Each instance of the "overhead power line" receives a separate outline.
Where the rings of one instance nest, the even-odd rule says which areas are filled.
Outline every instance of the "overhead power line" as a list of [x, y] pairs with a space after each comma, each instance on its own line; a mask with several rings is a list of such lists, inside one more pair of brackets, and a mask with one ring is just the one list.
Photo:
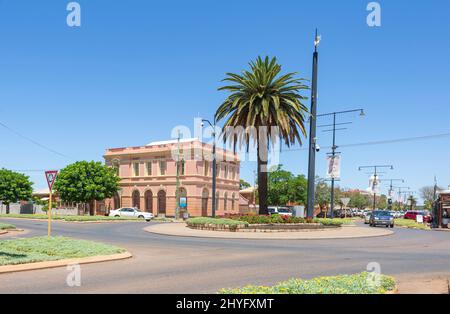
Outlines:
[[17, 136], [41, 148], [54, 154], [65, 158], [72, 159], [72, 158], [55, 150], [28, 137], [22, 134], [3, 123], [1, 122], [0, 121], [0, 126], [1, 126]]
[[[420, 141], [444, 138], [450, 137], [450, 133], [446, 133], [442, 134], [430, 135], [415, 137], [403, 138], [387, 140], [373, 141], [349, 144], [339, 145], [339, 148], [344, 148], [364, 146], [378, 145], [391, 144], [406, 142]], [[283, 149], [283, 152], [287, 152], [298, 151], [308, 150], [308, 148], [295, 148], [293, 149]], [[330, 149], [332, 147], [322, 147], [326, 149]]]

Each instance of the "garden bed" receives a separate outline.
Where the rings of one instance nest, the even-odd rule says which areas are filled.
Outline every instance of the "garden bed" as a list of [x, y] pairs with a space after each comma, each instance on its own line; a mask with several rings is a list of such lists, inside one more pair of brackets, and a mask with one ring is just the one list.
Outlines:
[[247, 216], [230, 216], [230, 218], [211, 218], [201, 217], [188, 219], [186, 223], [188, 227], [192, 229], [214, 231], [243, 232], [294, 232], [311, 230], [316, 231], [332, 228], [337, 228], [341, 227], [343, 222], [329, 219], [319, 219], [309, 220], [301, 218], [291, 217], [283, 217], [275, 215], [271, 216], [263, 216], [249, 215]]
[[331, 277], [322, 277], [309, 280], [293, 279], [279, 283], [273, 286], [254, 286], [250, 285], [242, 288], [223, 289], [219, 291], [219, 294], [387, 294], [396, 292], [396, 283], [394, 278], [384, 275], [372, 276], [368, 273], [364, 273], [352, 275], [343, 275]]

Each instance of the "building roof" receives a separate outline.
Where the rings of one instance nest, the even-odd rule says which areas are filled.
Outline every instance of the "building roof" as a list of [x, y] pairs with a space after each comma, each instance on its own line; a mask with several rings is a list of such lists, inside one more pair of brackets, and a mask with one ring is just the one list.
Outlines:
[[256, 187], [248, 187], [248, 188], [241, 190], [240, 193], [246, 194], [250, 193], [254, 193], [256, 189], [254, 188]]
[[[178, 143], [178, 139], [176, 139], [174, 140], [158, 141], [152, 142], [146, 145], [147, 147], [150, 146], [156, 146], [165, 145], [174, 144]], [[198, 138], [189, 138], [187, 139], [180, 139], [179, 142], [182, 143], [187, 143], [196, 141], [200, 141], [199, 140]]]

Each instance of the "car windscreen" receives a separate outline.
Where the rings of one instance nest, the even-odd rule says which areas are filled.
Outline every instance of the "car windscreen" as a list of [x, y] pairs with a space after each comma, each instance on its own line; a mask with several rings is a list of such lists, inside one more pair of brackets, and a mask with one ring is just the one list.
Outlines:
[[373, 215], [378, 216], [391, 216], [390, 212], [388, 211], [377, 211], [373, 213], [375, 214]]
[[278, 209], [278, 212], [281, 213], [291, 213], [291, 211], [289, 209], [285, 208], [282, 208]]

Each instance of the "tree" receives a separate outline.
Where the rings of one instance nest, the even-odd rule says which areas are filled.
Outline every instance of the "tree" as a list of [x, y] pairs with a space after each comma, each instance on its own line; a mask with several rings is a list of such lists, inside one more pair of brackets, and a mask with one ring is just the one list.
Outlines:
[[242, 179], [240, 179], [240, 190], [243, 190], [251, 187], [251, 185], [249, 183]]
[[[420, 197], [424, 200], [424, 204], [426, 209], [430, 210], [432, 209], [433, 203], [435, 200], [435, 187], [433, 186], [425, 186], [420, 189]], [[437, 191], [441, 190], [441, 188], [437, 187], [436, 189]]]
[[243, 71], [243, 75], [228, 73], [224, 81], [233, 84], [219, 88], [220, 91], [226, 91], [231, 93], [217, 110], [215, 116], [217, 122], [225, 118], [223, 136], [225, 142], [230, 142], [235, 147], [239, 143], [240, 147], [244, 146], [249, 150], [251, 138], [256, 143], [257, 153], [257, 165], [260, 214], [268, 214], [268, 148], [278, 140], [283, 141], [285, 145], [289, 147], [297, 142], [301, 144], [301, 133], [306, 137], [305, 120], [309, 109], [301, 102], [307, 98], [299, 93], [310, 88], [303, 84], [304, 80], [295, 78], [296, 73], [281, 74], [281, 66], [277, 62], [276, 58], [271, 59], [258, 57], [255, 61], [250, 62], [250, 71]]
[[320, 207], [321, 212], [328, 209], [329, 203], [330, 205], [331, 195], [331, 189], [324, 179], [316, 178], [315, 196], [315, 200], [316, 204]]
[[119, 188], [118, 184], [120, 179], [116, 174], [116, 170], [99, 162], [93, 162], [81, 161], [70, 165], [63, 169], [57, 177], [55, 184], [55, 189], [62, 200], [68, 202], [86, 203], [89, 207], [90, 214], [93, 215], [93, 209], [92, 204], [94, 200], [99, 201], [112, 197], [117, 192]]
[[351, 200], [350, 199], [349, 207], [357, 208], [359, 209], [363, 209], [369, 206], [369, 199], [367, 195], [363, 195], [362, 193], [358, 192], [352, 192], [350, 196]]
[[290, 172], [282, 169], [282, 165], [278, 165], [280, 166], [273, 167], [269, 173], [268, 178], [268, 203], [271, 205], [280, 206], [284, 206], [290, 202], [304, 204], [306, 200], [307, 186], [307, 182], [306, 178], [302, 175], [296, 176]]
[[2, 168], [0, 171], [0, 201], [6, 205], [6, 213], [9, 214], [10, 212], [10, 204], [15, 203], [21, 200], [27, 200], [31, 198], [33, 190], [32, 187], [32, 182], [30, 182], [29, 177], [23, 174], [15, 172]]

